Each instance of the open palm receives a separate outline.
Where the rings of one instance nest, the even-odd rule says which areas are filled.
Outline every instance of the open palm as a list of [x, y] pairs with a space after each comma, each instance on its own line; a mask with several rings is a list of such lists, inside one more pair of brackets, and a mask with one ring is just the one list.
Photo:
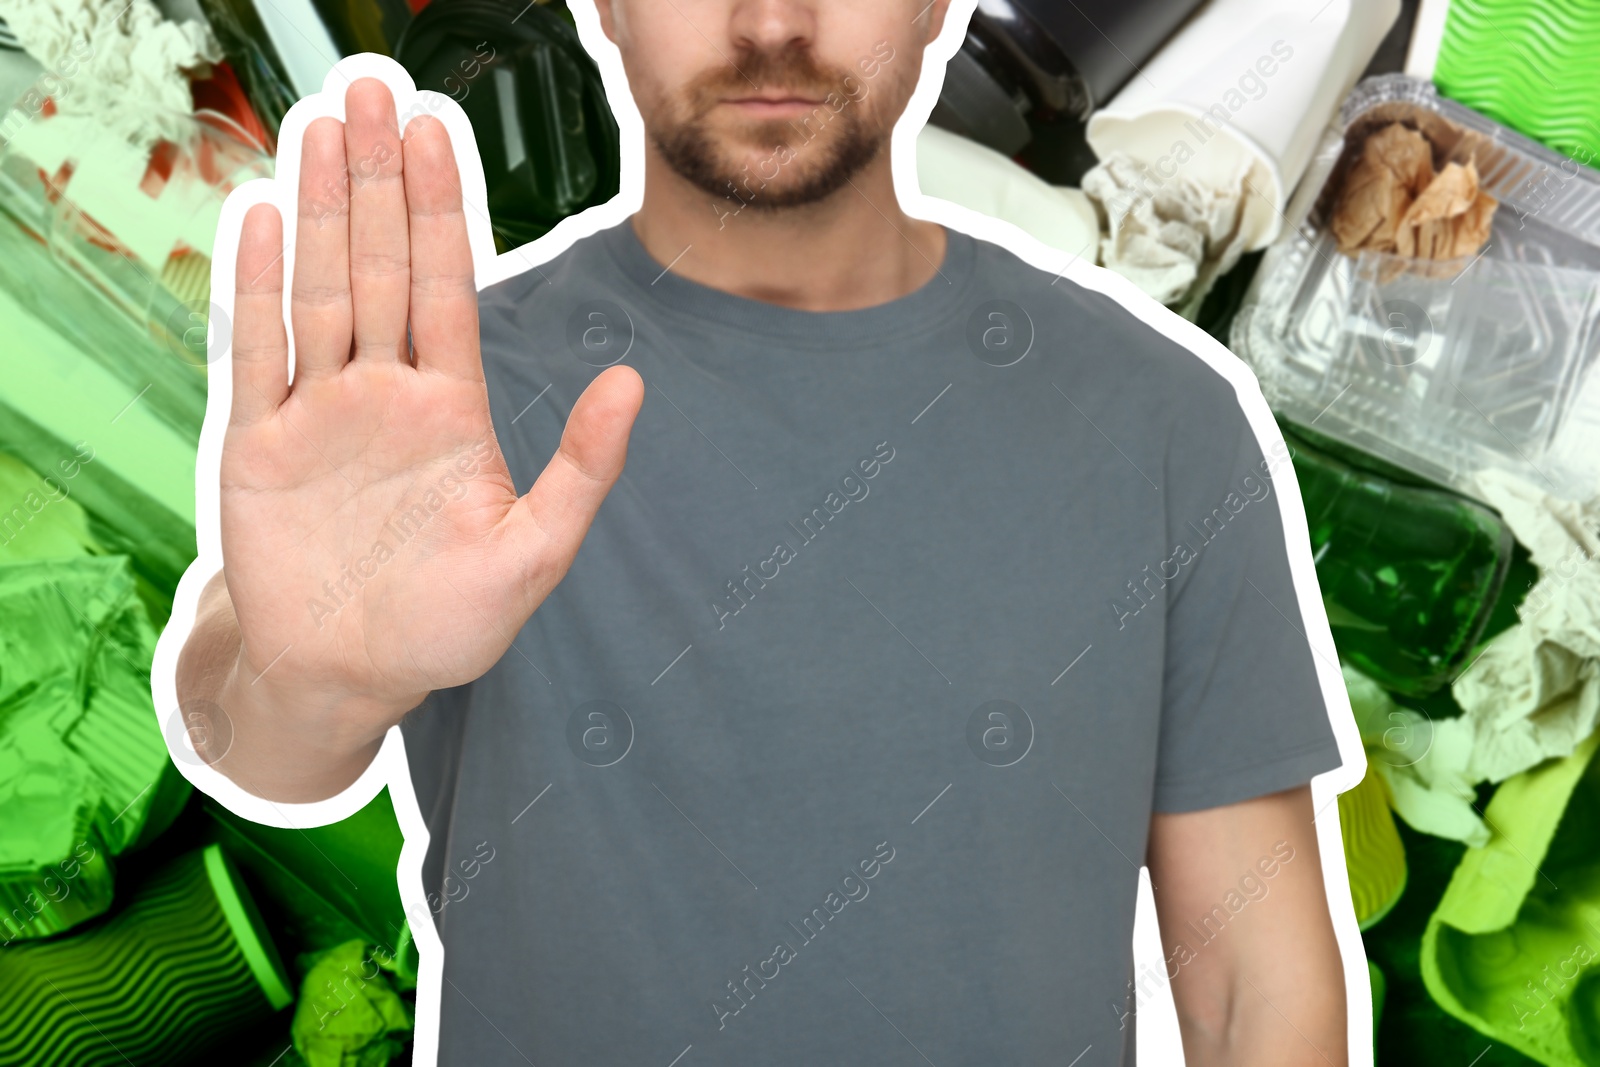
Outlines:
[[560, 448], [526, 496], [518, 497], [493, 433], [479, 347], [477, 296], [457, 171], [447, 131], [432, 117], [416, 118], [400, 138], [393, 99], [382, 82], [363, 78], [346, 92], [346, 122], [319, 118], [307, 128], [303, 144], [291, 314], [296, 356], [291, 384], [282, 311], [282, 222], [271, 206], [256, 205], [245, 218], [237, 261], [232, 406], [221, 463], [221, 531], [227, 590], [239, 623], [242, 673], [293, 692], [361, 696], [364, 706], [410, 707], [432, 689], [465, 684], [495, 664], [527, 618], [567, 571], [593, 517], [623, 467], [629, 431], [642, 399], [642, 382], [632, 368], [614, 367], [598, 376], [574, 406]]

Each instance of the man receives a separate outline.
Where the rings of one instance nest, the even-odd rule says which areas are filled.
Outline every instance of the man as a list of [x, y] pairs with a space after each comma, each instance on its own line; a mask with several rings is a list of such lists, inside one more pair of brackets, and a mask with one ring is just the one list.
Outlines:
[[[643, 207], [539, 267], [476, 293], [454, 155], [442, 124], [419, 117], [400, 135], [389, 90], [369, 78], [348, 87], [345, 124], [319, 119], [305, 131], [291, 313], [297, 356], [291, 383], [281, 311], [281, 219], [269, 206], [249, 211], [238, 251], [231, 414], [221, 463], [223, 571], [209, 585], [178, 667], [179, 698], [227, 722], [232, 747], [203, 755], [250, 793], [277, 801], [319, 801], [354, 783], [397, 722], [432, 840], [425, 876], [445, 950], [439, 1061], [449, 1064], [1133, 1064], [1134, 1013], [1150, 993], [1130, 954], [1139, 863], [1148, 863], [1189, 1064], [1345, 1063], [1345, 987], [1324, 893], [1307, 780], [1340, 764], [1296, 599], [1272, 480], [1290, 475], [1281, 447], [1262, 449], [1227, 379], [1107, 297], [1036, 269], [999, 246], [906, 214], [895, 201], [887, 143], [946, 15], [948, 0], [598, 0], [602, 28], [619, 49], [648, 134]], [[353, 172], [347, 212], [320, 224], [308, 205]]]

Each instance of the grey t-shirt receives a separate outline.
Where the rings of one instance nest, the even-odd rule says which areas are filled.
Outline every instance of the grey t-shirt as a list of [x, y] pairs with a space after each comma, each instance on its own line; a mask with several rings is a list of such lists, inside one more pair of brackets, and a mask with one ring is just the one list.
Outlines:
[[432, 840], [425, 878], [445, 948], [440, 1063], [561, 1065], [1132, 1064], [1134, 1034], [1131, 932], [1150, 815], [1220, 806], [1297, 785], [1341, 764], [1290, 576], [1273, 478], [1290, 472], [1285, 455], [1264, 455], [1226, 378], [1105, 296], [1039, 270], [997, 245], [952, 230], [938, 274], [910, 295], [863, 310], [815, 313], [738, 297], [683, 278], [652, 258], [625, 221], [480, 294], [483, 355], [495, 430], [520, 493], [552, 456], [574, 401], [603, 366], [625, 359], [648, 386], [624, 469], [567, 575], [492, 669], [472, 684], [435, 693], [403, 725], [409, 762]]

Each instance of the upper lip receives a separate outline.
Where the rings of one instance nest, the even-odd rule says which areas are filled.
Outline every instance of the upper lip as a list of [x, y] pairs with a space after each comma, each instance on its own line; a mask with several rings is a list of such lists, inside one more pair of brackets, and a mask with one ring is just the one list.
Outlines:
[[729, 98], [729, 102], [792, 102], [815, 103], [815, 99], [791, 92], [781, 92], [777, 93], [765, 92], [763, 93]]

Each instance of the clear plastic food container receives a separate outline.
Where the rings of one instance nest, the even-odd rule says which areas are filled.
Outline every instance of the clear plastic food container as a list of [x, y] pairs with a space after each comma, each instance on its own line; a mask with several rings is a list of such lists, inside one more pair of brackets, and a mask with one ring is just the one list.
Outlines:
[[[1470, 495], [1479, 470], [1510, 470], [1547, 492], [1573, 500], [1600, 494], [1600, 275], [1600, 174], [1435, 93], [1431, 83], [1399, 74], [1363, 80], [1347, 99], [1289, 206], [1283, 235], [1270, 247], [1231, 328], [1230, 347], [1254, 368], [1268, 401], [1281, 415]], [[1435, 167], [1475, 159], [1482, 188], [1500, 201], [1486, 247], [1473, 257], [1431, 262], [1363, 250], [1356, 258], [1340, 253], [1327, 225], [1340, 185], [1367, 134], [1396, 120], [1421, 130], [1435, 146]]]

